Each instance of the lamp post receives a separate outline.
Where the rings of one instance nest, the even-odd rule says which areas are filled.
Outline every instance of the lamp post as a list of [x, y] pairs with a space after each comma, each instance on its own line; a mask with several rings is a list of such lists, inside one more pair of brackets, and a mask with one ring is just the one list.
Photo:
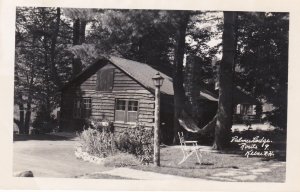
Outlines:
[[152, 79], [155, 86], [155, 116], [154, 135], [154, 165], [156, 166], [160, 166], [160, 87], [162, 86], [164, 78], [157, 72], [157, 73]]

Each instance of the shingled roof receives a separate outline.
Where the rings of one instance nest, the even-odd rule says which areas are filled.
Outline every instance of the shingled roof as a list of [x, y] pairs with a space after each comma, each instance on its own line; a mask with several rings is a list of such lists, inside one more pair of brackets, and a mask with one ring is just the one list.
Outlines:
[[[143, 86], [151, 91], [152, 91], [156, 88], [153, 83], [152, 78], [158, 71], [147, 64], [139, 62], [118, 57], [114, 56], [110, 56], [109, 58], [100, 59], [96, 62], [88, 67], [62, 88], [63, 89], [68, 87], [75, 83], [81, 83], [84, 81], [97, 71], [108, 63], [112, 64], [121, 70], [134, 79]], [[199, 98], [212, 101], [218, 101], [218, 92], [214, 93], [214, 90], [209, 89], [207, 84], [203, 83], [200, 91]], [[164, 78], [164, 82], [161, 88], [161, 93], [169, 95], [174, 95], [173, 86], [173, 82], [172, 78], [163, 73], [159, 71], [161, 76]], [[257, 102], [256, 99], [246, 94], [237, 88], [234, 91], [234, 101], [238, 103], [251, 102]]]
[[[257, 99], [241, 90], [240, 88], [236, 87], [234, 87], [233, 90], [233, 102], [236, 104], [247, 104], [245, 103], [254, 104], [260, 104], [260, 103]], [[199, 99], [203, 99], [217, 102], [219, 98], [218, 97], [219, 94], [217, 90], [214, 90], [208, 85], [204, 83], [201, 83], [200, 93], [199, 95]]]
[[[153, 89], [154, 91], [155, 87], [153, 83], [152, 78], [158, 71], [153, 68], [147, 64], [134, 61], [121, 58], [113, 56], [112, 55], [109, 59], [110, 62], [119, 68], [137, 81], [147, 88]], [[172, 78], [160, 72], [160, 74], [164, 79], [163, 85], [160, 89], [162, 93], [169, 95], [174, 95], [173, 86], [173, 82]]]
[[93, 64], [89, 66], [70, 81], [61, 88], [60, 91], [64, 90], [73, 85], [80, 84], [86, 80], [98, 70], [103, 67], [108, 63], [112, 64], [119, 69], [135, 80], [140, 84], [147, 89], [152, 92], [154, 91], [155, 87], [153, 83], [152, 78], [158, 71], [164, 79], [163, 85], [160, 89], [162, 94], [174, 95], [172, 78], [161, 72], [153, 68], [147, 64], [118, 57], [114, 56], [110, 56], [109, 58], [103, 58], [99, 59]]

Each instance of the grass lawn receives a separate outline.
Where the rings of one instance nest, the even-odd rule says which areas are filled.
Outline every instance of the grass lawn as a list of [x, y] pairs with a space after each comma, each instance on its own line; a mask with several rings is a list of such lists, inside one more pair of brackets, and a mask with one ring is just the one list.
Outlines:
[[285, 162], [282, 162], [274, 160], [264, 161], [260, 158], [253, 157], [251, 158], [247, 158], [243, 156], [235, 154], [231, 154], [207, 152], [202, 152], [202, 161], [201, 165], [197, 162], [196, 157], [197, 156], [193, 155], [181, 165], [177, 165], [181, 160], [183, 156], [180, 148], [176, 147], [169, 147], [161, 149], [161, 167], [145, 166], [140, 165], [138, 166], [133, 166], [131, 168], [146, 171], [151, 171], [159, 173], [175, 175], [187, 177], [207, 179], [209, 180], [228, 181], [236, 181], [269, 182], [285, 182]]

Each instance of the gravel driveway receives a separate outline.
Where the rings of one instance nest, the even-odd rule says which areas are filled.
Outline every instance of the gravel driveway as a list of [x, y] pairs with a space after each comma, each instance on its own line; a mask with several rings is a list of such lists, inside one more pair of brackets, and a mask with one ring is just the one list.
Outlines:
[[25, 138], [15, 139], [13, 146], [14, 151], [13, 154], [13, 171], [14, 173], [28, 170], [32, 171], [35, 177], [72, 177], [81, 176], [89, 173], [107, 171], [111, 169], [104, 166], [82, 161], [76, 158], [74, 154], [74, 149], [78, 142], [76, 139], [70, 139], [61, 137], [45, 136], [36, 136], [33, 138]]

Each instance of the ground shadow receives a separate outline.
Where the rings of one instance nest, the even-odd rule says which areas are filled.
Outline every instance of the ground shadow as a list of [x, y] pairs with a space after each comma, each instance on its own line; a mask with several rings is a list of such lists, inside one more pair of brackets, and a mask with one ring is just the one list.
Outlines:
[[72, 140], [73, 138], [61, 136], [46, 134], [29, 135], [14, 134], [13, 136], [13, 140], [14, 142], [16, 141], [20, 141], [37, 140], [47, 140], [51, 141], [68, 140]]
[[226, 168], [231, 169], [239, 169], [239, 167], [235, 166], [213, 166], [216, 164], [210, 163], [201, 163], [201, 166], [200, 164], [196, 164], [193, 166], [184, 166], [168, 165], [162, 165], [159, 167], [163, 167], [172, 169], [185, 170], [189, 169], [193, 170], [202, 169], [222, 169]]

